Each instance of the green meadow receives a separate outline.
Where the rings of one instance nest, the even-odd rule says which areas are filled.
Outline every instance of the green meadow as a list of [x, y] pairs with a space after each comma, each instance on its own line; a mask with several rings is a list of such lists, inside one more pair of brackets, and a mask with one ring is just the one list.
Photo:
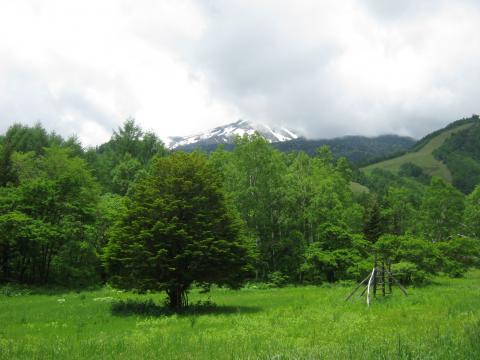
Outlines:
[[368, 172], [376, 168], [378, 168], [391, 171], [395, 173], [399, 170], [401, 165], [409, 162], [419, 166], [429, 175], [442, 177], [445, 180], [451, 182], [452, 180], [452, 176], [446, 165], [442, 162], [436, 159], [433, 155], [433, 151], [440, 147], [449, 136], [457, 132], [472, 126], [472, 124], [465, 124], [449, 130], [443, 131], [438, 135], [434, 137], [421, 148], [417, 151], [407, 153], [401, 156], [373, 164], [361, 169]]
[[262, 289], [252, 286], [238, 291], [214, 289], [206, 295], [194, 290], [190, 295], [190, 302], [214, 303], [216, 306], [199, 307], [200, 311], [173, 315], [130, 313], [112, 314], [112, 302], [128, 299], [143, 301], [150, 299], [160, 306], [164, 299], [163, 294], [149, 294], [141, 295], [104, 288], [99, 290], [78, 292], [23, 293], [5, 288], [0, 296], [0, 359], [480, 359], [480, 271], [476, 270], [459, 279], [439, 277], [426, 287], [408, 289], [409, 297], [404, 296], [397, 288], [392, 296], [378, 299], [368, 309], [364, 300], [357, 295], [349, 302], [343, 301], [352, 289], [352, 285], [310, 286]]

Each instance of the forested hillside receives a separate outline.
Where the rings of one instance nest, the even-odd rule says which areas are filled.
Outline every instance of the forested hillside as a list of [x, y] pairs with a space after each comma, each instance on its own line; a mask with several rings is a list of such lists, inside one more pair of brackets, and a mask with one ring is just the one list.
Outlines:
[[[329, 147], [335, 158], [345, 157], [353, 164], [357, 166], [390, 157], [409, 150], [415, 144], [415, 140], [409, 137], [405, 137], [393, 135], [383, 135], [376, 137], [354, 136], [347, 136], [338, 138], [313, 140], [300, 137], [296, 139], [285, 141], [272, 143], [273, 147], [283, 152], [295, 152], [302, 151], [311, 156], [313, 156], [318, 148], [325, 145]], [[188, 151], [201, 150], [208, 152], [214, 151], [218, 146], [218, 144], [192, 144], [192, 145], [179, 146], [178, 150]], [[227, 150], [232, 150], [236, 144], [233, 143], [221, 144]]]
[[468, 126], [453, 134], [437, 149], [433, 153], [436, 158], [446, 164], [452, 176], [452, 181], [453, 185], [465, 193], [470, 193], [480, 181], [480, 122], [478, 119], [470, 126]]
[[480, 169], [478, 151], [478, 139], [480, 123], [477, 114], [471, 117], [455, 121], [444, 128], [436, 131], [426, 136], [415, 144], [412, 149], [404, 154], [382, 161], [373, 163], [361, 169], [368, 174], [375, 170], [385, 170], [397, 174], [410, 177], [424, 182], [433, 176], [438, 176], [451, 183], [458, 189], [468, 195], [480, 181]]
[[[361, 280], [371, 269], [374, 254], [389, 259], [395, 272], [403, 283], [424, 283], [431, 276], [440, 272], [459, 277], [469, 268], [479, 264], [479, 246], [480, 186], [467, 196], [443, 179], [411, 166], [395, 174], [377, 167], [362, 175], [343, 157], [336, 158], [328, 146], [321, 146], [311, 155], [304, 152], [281, 152], [259, 135], [248, 135], [238, 138], [232, 152], [220, 148], [207, 155], [199, 152], [190, 154], [167, 151], [156, 135], [142, 130], [130, 119], [112, 135], [108, 142], [95, 148], [84, 149], [75, 138], [65, 139], [38, 126], [12, 125], [0, 140], [0, 282], [80, 287], [108, 282], [123, 288], [166, 290], [173, 306], [181, 306], [191, 284], [195, 283], [208, 289], [211, 283], [238, 288], [245, 280], [267, 282], [271, 284], [335, 282], [342, 279]], [[476, 138], [472, 134], [470, 142], [465, 143], [452, 136], [439, 147], [437, 156], [442, 159], [452, 153], [463, 156], [468, 153], [473, 162], [478, 160], [475, 144]], [[367, 186], [371, 192], [356, 195], [350, 190], [353, 179]]]

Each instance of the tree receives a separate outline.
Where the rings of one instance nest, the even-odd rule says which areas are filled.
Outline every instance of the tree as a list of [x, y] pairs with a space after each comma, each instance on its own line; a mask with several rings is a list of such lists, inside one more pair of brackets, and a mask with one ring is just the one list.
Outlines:
[[283, 264], [283, 255], [290, 252], [284, 248], [285, 233], [282, 225], [282, 214], [284, 207], [284, 188], [286, 167], [280, 152], [272, 148], [270, 144], [259, 134], [245, 136], [237, 139], [229, 175], [225, 176], [226, 189], [231, 193], [238, 210], [246, 224], [249, 236], [254, 240], [260, 256], [257, 270], [262, 278], [266, 278], [269, 272], [280, 271]]
[[240, 286], [242, 282], [250, 273], [249, 256], [249, 249], [242, 231], [242, 223], [228, 202], [221, 186], [221, 179], [200, 153], [188, 154], [179, 152], [164, 158], [158, 157], [153, 161], [149, 174], [138, 179], [128, 196], [126, 213], [113, 232], [105, 252], [104, 261], [111, 280], [115, 286], [128, 289], [166, 291], [170, 308], [179, 309], [187, 305], [187, 293], [191, 285], [195, 282], [207, 288], [212, 284], [225, 285], [234, 288]]
[[156, 155], [165, 156], [167, 153], [162, 141], [154, 134], [150, 132], [143, 132], [141, 128], [136, 124], [134, 119], [128, 118], [113, 134], [109, 141], [94, 149], [90, 149], [85, 153], [85, 157], [94, 174], [105, 192], [113, 192], [121, 195], [125, 194], [131, 182], [136, 176], [138, 172], [146, 168], [152, 158]]
[[465, 209], [464, 216], [464, 223], [466, 227], [467, 236], [471, 236], [477, 239], [480, 239], [480, 185], [477, 185], [473, 192], [467, 196]]
[[377, 241], [384, 231], [384, 226], [381, 215], [379, 201], [377, 197], [373, 196], [370, 201], [370, 202], [365, 210], [365, 217], [364, 230], [363, 232], [366, 239], [373, 244]]
[[8, 139], [3, 142], [3, 146], [0, 145], [0, 186], [5, 186], [9, 184], [15, 183], [17, 179], [14, 172], [13, 167], [12, 161], [13, 147]]
[[411, 194], [406, 188], [396, 187], [390, 187], [387, 192], [385, 199], [386, 206], [382, 214], [385, 219], [388, 220], [388, 232], [397, 235], [403, 235], [412, 228], [411, 224], [414, 219], [414, 208], [412, 204]]
[[402, 262], [407, 262], [413, 264], [421, 271], [428, 273], [433, 274], [439, 269], [440, 263], [440, 255], [432, 243], [416, 236], [408, 235], [403, 235], [399, 236], [395, 235], [382, 235], [374, 245], [374, 249], [380, 257], [394, 264]]
[[469, 268], [480, 265], [480, 245], [478, 239], [474, 239], [464, 236], [454, 236], [449, 241], [441, 242], [435, 244], [442, 255], [442, 270], [451, 276], [456, 277], [461, 277]]
[[305, 280], [316, 282], [326, 281], [333, 282], [341, 279], [354, 278], [356, 274], [353, 267], [361, 261], [362, 256], [366, 256], [367, 242], [360, 236], [351, 234], [347, 231], [335, 225], [329, 224], [325, 224], [320, 232], [320, 238], [308, 246], [304, 254], [305, 260], [301, 267], [302, 272]]
[[456, 235], [457, 231], [459, 230], [463, 214], [464, 206], [464, 198], [463, 194], [439, 177], [433, 177], [430, 185], [424, 195], [421, 206], [422, 218], [421, 228], [425, 238], [433, 242], [443, 241], [448, 239], [452, 235]]
[[[57, 147], [44, 148], [43, 155], [37, 156], [33, 153], [21, 154], [16, 153], [13, 161], [18, 177], [18, 187], [6, 187], [0, 194], [0, 206], [2, 213], [0, 224], [4, 244], [9, 246], [2, 248], [7, 250], [8, 256], [4, 257], [9, 278], [15, 281], [31, 283], [60, 283], [64, 285], [79, 285], [96, 280], [95, 268], [99, 266], [92, 242], [98, 191], [97, 185], [82, 159], [71, 156], [71, 150]], [[5, 239], [9, 240], [7, 245]]]
[[126, 153], [122, 161], [113, 169], [111, 173], [112, 177], [112, 187], [114, 192], [121, 195], [125, 195], [127, 192], [136, 175], [141, 169], [142, 167], [139, 161], [134, 158], [128, 153]]

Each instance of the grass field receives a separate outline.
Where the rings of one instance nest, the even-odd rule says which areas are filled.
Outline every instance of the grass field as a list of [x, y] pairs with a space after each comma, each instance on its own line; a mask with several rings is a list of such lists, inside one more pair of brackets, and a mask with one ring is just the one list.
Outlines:
[[480, 271], [472, 271], [463, 279], [437, 278], [435, 283], [424, 288], [410, 289], [407, 298], [398, 291], [391, 297], [376, 301], [369, 309], [359, 297], [350, 302], [343, 301], [352, 288], [347, 286], [315, 287], [290, 287], [279, 289], [247, 289], [236, 291], [217, 289], [208, 295], [191, 294], [191, 300], [205, 299], [209, 296], [218, 306], [215, 311], [197, 314], [164, 316], [112, 315], [110, 299], [151, 298], [160, 303], [164, 298], [160, 295], [137, 295], [106, 289], [89, 292], [41, 295], [0, 296], [0, 358], [5, 359], [278, 359], [480, 359]]
[[362, 170], [368, 172], [376, 168], [397, 172], [402, 164], [409, 162], [413, 163], [423, 168], [426, 173], [432, 176], [439, 176], [450, 182], [453, 180], [450, 172], [444, 163], [435, 159], [432, 153], [435, 149], [439, 148], [450, 135], [473, 125], [471, 124], [464, 124], [453, 129], [445, 131], [432, 139], [424, 146], [419, 150], [415, 152], [410, 152], [398, 157], [377, 163], [362, 168]]

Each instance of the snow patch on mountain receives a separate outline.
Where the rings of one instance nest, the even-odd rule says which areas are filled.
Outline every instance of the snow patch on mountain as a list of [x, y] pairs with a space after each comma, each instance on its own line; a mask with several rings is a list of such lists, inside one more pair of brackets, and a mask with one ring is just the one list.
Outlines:
[[168, 148], [173, 149], [184, 146], [197, 144], [216, 144], [229, 143], [233, 142], [235, 136], [253, 135], [256, 132], [263, 136], [268, 142], [282, 142], [295, 139], [300, 136], [293, 131], [282, 127], [276, 129], [264, 124], [257, 124], [244, 120], [238, 120], [237, 122], [217, 127], [204, 133], [183, 137], [170, 137], [165, 139], [165, 144]]

